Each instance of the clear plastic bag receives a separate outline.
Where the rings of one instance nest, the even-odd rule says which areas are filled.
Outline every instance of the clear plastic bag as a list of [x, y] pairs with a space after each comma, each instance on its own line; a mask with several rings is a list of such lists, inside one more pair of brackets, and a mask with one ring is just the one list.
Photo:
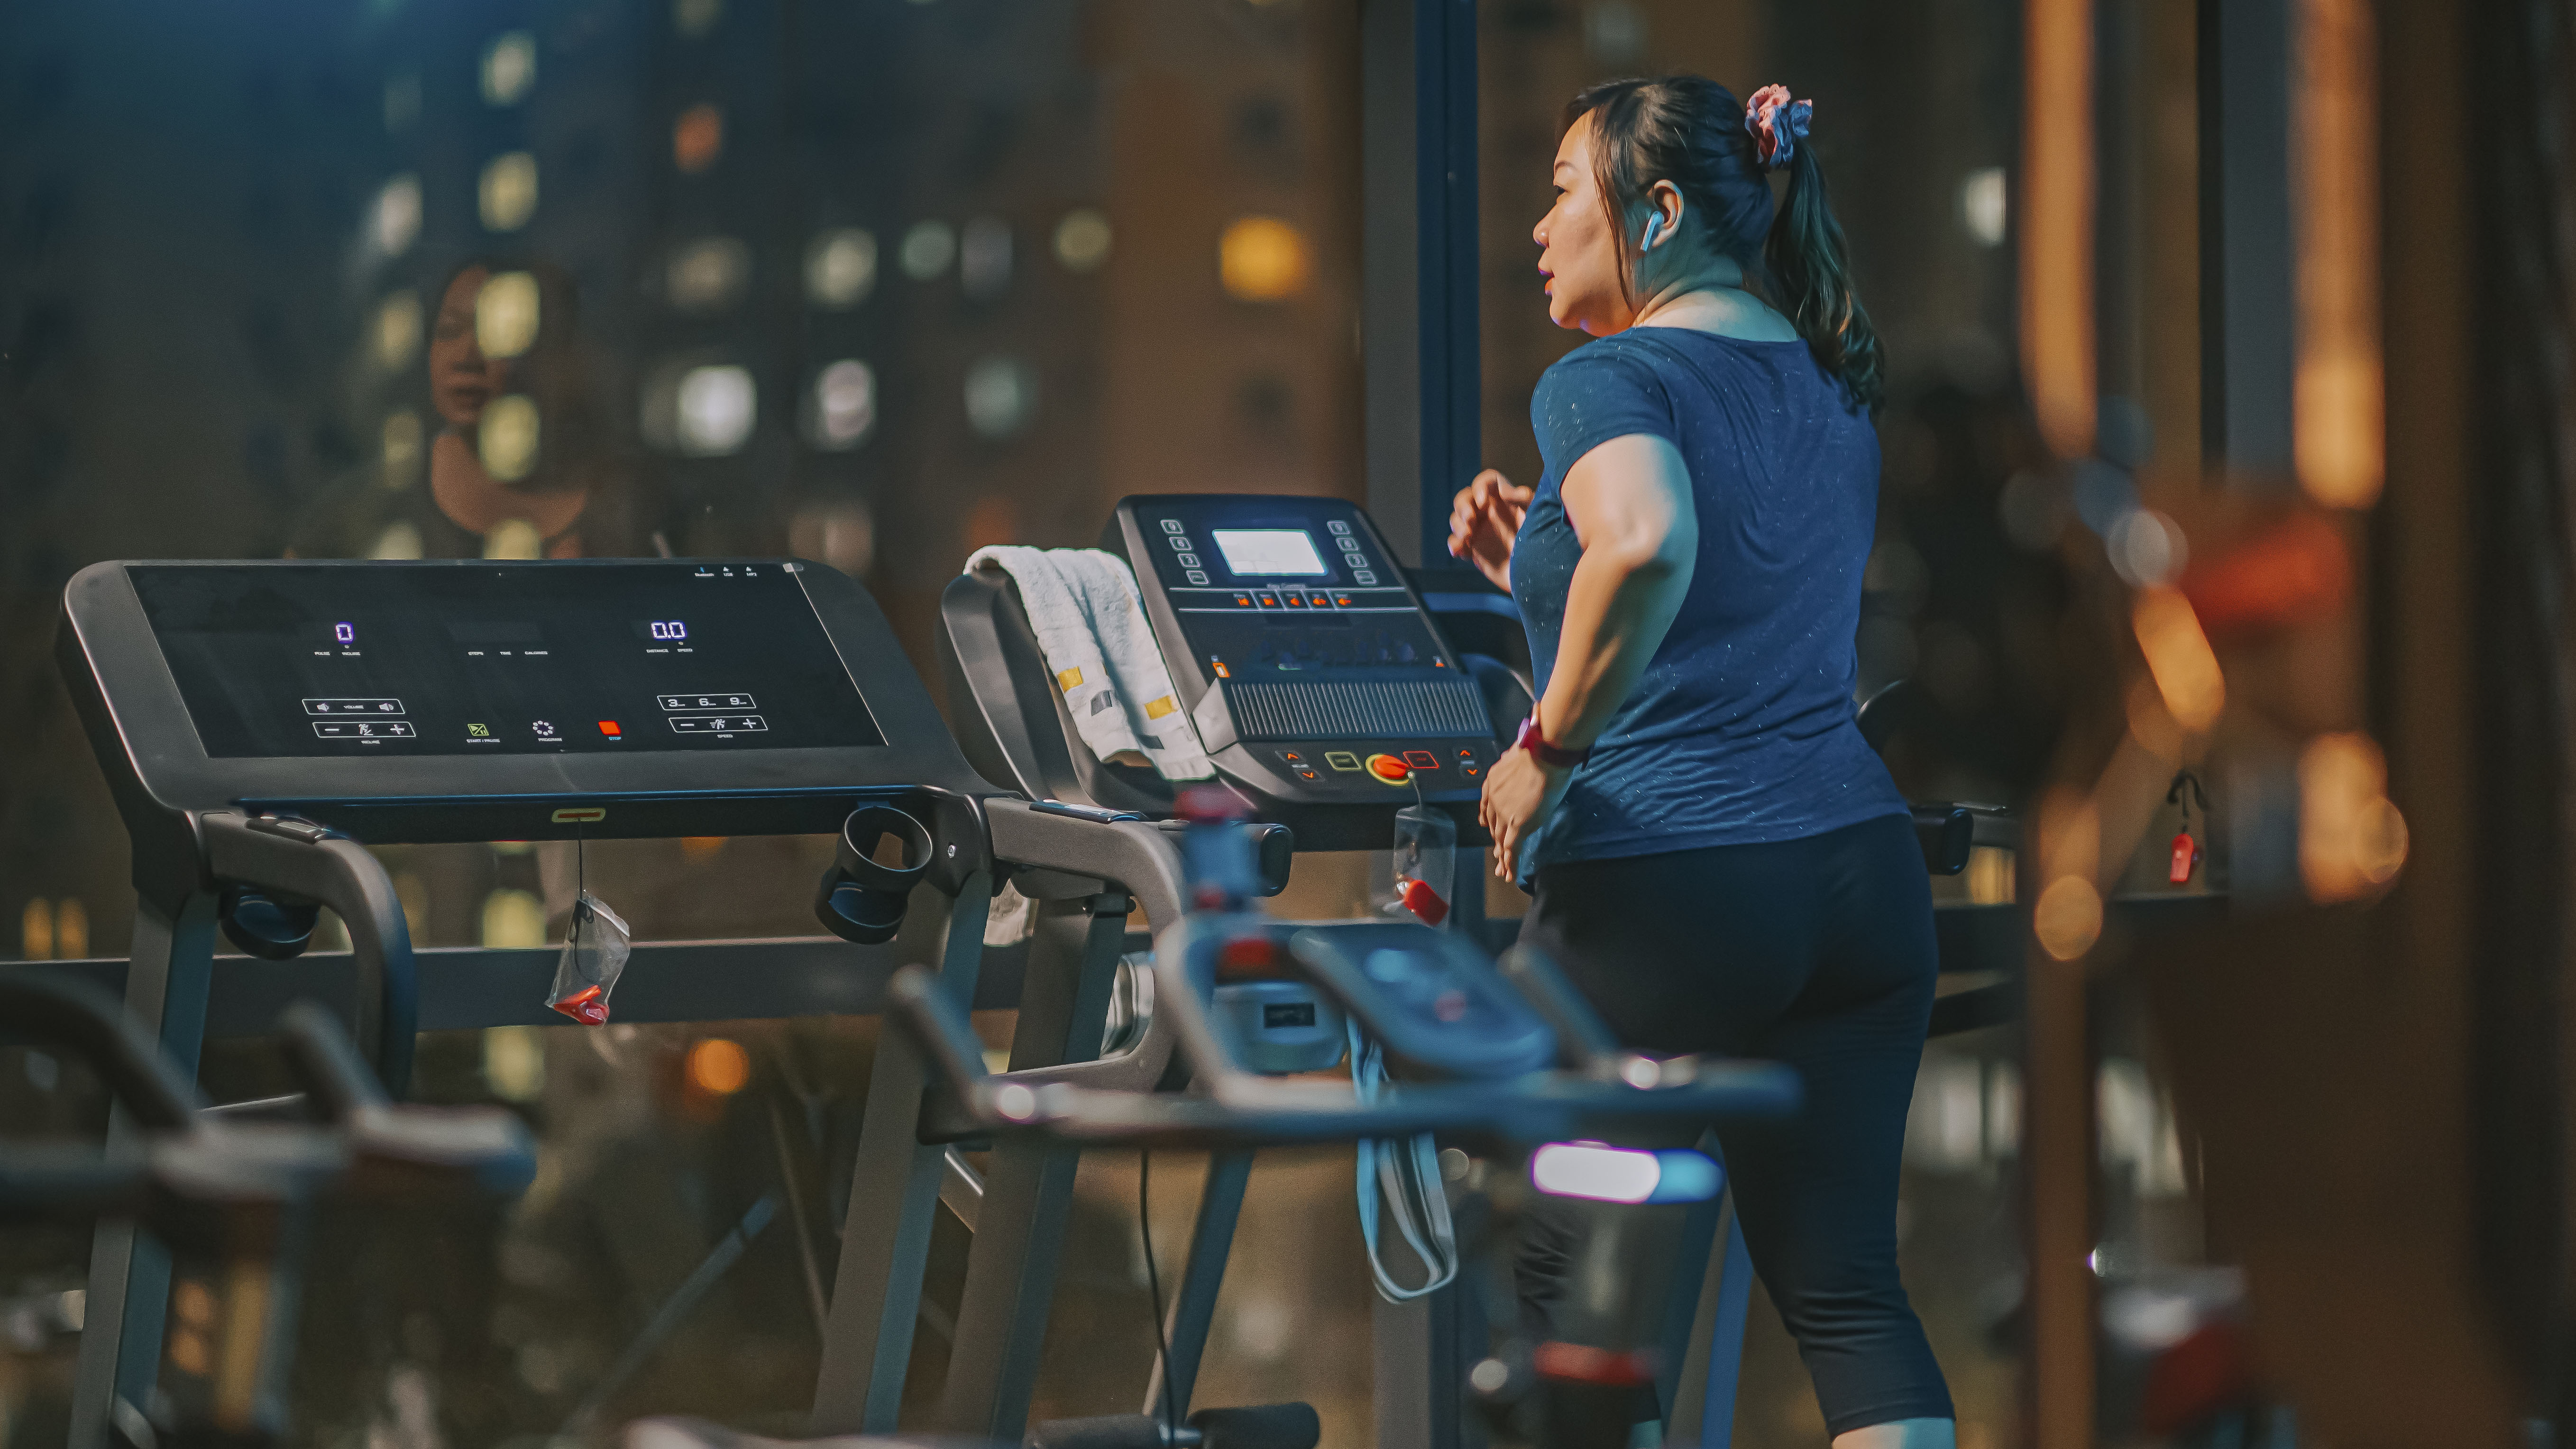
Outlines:
[[609, 1016], [609, 998], [631, 952], [629, 926], [613, 911], [584, 890], [576, 897], [547, 1005], [574, 1020], [589, 1025], [604, 1024]]
[[1430, 926], [1441, 927], [1450, 913], [1456, 878], [1457, 831], [1454, 821], [1444, 812], [1417, 804], [1396, 812], [1391, 874], [1387, 896], [1378, 903], [1382, 912], [1389, 915], [1409, 914]]

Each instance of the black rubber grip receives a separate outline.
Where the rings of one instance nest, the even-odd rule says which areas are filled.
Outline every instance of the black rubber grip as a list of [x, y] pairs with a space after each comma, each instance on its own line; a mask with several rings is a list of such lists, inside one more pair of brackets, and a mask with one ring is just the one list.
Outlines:
[[1191, 1415], [1188, 1422], [1203, 1433], [1204, 1449], [1316, 1449], [1321, 1436], [1320, 1416], [1312, 1406], [1301, 1401], [1277, 1404], [1205, 1409]]
[[1046, 1421], [1032, 1425], [1024, 1441], [1024, 1449], [1163, 1449], [1165, 1441], [1159, 1421], [1143, 1414], [1116, 1415]]

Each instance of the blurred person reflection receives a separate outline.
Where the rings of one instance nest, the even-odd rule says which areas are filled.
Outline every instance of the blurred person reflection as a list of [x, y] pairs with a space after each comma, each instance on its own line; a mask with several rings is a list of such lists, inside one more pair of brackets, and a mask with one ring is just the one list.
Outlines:
[[624, 466], [593, 390], [592, 357], [580, 334], [577, 295], [571, 279], [549, 262], [485, 257], [469, 260], [451, 272], [442, 288], [428, 346], [429, 393], [436, 426], [426, 443], [426, 466], [399, 466], [392, 458], [328, 490], [289, 551], [301, 557], [560, 558], [653, 553], [639, 517], [632, 470]]

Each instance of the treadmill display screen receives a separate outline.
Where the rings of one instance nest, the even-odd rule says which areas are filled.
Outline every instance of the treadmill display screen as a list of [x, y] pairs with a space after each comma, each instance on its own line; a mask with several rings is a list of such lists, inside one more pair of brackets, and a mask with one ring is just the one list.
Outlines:
[[1218, 528], [1209, 532], [1230, 570], [1237, 576], [1287, 576], [1322, 577], [1329, 572], [1310, 533], [1301, 529], [1270, 529], [1236, 530]]
[[526, 754], [879, 746], [884, 740], [798, 580], [782, 563], [653, 562], [608, 564], [380, 564], [301, 569], [234, 565], [134, 565], [128, 572], [209, 757]]

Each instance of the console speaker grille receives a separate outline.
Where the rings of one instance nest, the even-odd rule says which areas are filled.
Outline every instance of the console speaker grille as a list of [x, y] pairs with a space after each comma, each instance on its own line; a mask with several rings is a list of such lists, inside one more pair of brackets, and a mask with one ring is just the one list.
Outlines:
[[1234, 683], [1225, 688], [1239, 737], [1248, 740], [1366, 740], [1487, 736], [1491, 729], [1481, 694], [1471, 680], [1461, 679], [1398, 682]]

